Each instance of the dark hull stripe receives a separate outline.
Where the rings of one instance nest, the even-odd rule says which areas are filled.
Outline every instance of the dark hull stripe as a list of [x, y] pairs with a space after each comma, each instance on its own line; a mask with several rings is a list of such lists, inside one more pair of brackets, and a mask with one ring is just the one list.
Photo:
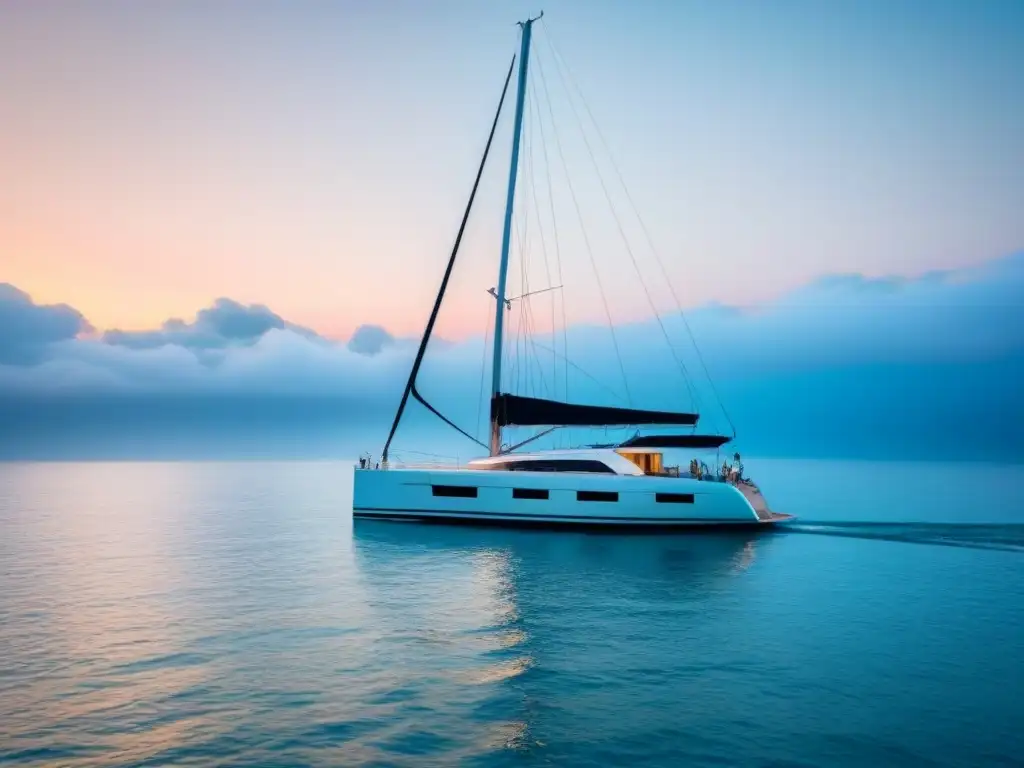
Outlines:
[[618, 535], [664, 533], [695, 535], [714, 532], [739, 534], [743, 532], [767, 534], [779, 530], [777, 526], [756, 522], [725, 523], [715, 522], [698, 524], [688, 523], [650, 523], [646, 524], [560, 521], [556, 520], [468, 517], [453, 518], [427, 515], [419, 516], [414, 514], [398, 516], [356, 514], [354, 523], [356, 527], [362, 524], [420, 525], [477, 528], [501, 528], [507, 530], [585, 531], [589, 533], [614, 533]]
[[753, 517], [734, 520], [699, 518], [650, 518], [566, 515], [545, 515], [489, 512], [474, 510], [446, 511], [413, 509], [367, 508], [353, 508], [354, 517], [425, 520], [474, 521], [492, 522], [585, 525], [689, 527], [700, 526], [762, 526], [772, 521], [762, 521]]

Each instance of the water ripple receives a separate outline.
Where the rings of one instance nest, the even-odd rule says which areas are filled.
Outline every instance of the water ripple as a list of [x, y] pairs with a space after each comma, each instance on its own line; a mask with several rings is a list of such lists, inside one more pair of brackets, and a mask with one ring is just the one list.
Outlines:
[[[351, 521], [347, 466], [327, 463], [0, 465], [0, 763], [21, 766], [274, 765], [837, 765], [1008, 765], [1023, 751], [1021, 703], [1011, 680], [1022, 679], [1024, 559], [1008, 556], [1024, 546], [1024, 526], [810, 520], [771, 535], [616, 536], [465, 529]], [[890, 547], [888, 541], [938, 546]]]
[[927, 524], [890, 522], [876, 523], [834, 521], [819, 523], [805, 521], [785, 526], [784, 533], [801, 533], [826, 536], [859, 538], [928, 545], [998, 550], [1013, 552], [1024, 552], [1024, 524], [979, 524], [963, 523], [955, 524], [931, 523]]

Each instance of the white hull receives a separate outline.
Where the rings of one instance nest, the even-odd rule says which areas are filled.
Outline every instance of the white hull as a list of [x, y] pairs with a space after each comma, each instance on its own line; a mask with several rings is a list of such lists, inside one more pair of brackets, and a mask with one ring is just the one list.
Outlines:
[[505, 525], [549, 525], [647, 527], [767, 525], [790, 517], [769, 512], [756, 488], [687, 477], [633, 476], [597, 473], [504, 471], [461, 469], [396, 469], [380, 470], [355, 468], [353, 510], [356, 518], [493, 523]]

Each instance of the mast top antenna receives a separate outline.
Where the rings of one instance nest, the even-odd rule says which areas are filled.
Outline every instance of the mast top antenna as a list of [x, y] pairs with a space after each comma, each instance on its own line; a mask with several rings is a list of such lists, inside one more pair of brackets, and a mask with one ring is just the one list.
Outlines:
[[540, 20], [544, 14], [543, 9], [537, 17], [530, 18], [525, 21], [517, 22], [519, 26], [523, 27], [536, 21]]

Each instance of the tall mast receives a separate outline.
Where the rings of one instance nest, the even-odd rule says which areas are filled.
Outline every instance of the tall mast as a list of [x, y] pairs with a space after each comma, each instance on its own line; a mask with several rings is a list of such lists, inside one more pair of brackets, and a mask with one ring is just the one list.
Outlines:
[[[520, 146], [525, 92], [526, 87], [532, 24], [543, 16], [543, 12], [537, 17], [520, 23], [522, 34], [518, 74], [518, 83], [511, 157], [498, 280], [495, 296], [495, 326], [492, 371], [492, 401], [500, 393], [501, 377], [501, 362], [504, 312], [506, 301], [506, 284], [513, 212]], [[492, 406], [490, 441], [490, 455], [498, 455], [501, 444], [501, 427]]]

